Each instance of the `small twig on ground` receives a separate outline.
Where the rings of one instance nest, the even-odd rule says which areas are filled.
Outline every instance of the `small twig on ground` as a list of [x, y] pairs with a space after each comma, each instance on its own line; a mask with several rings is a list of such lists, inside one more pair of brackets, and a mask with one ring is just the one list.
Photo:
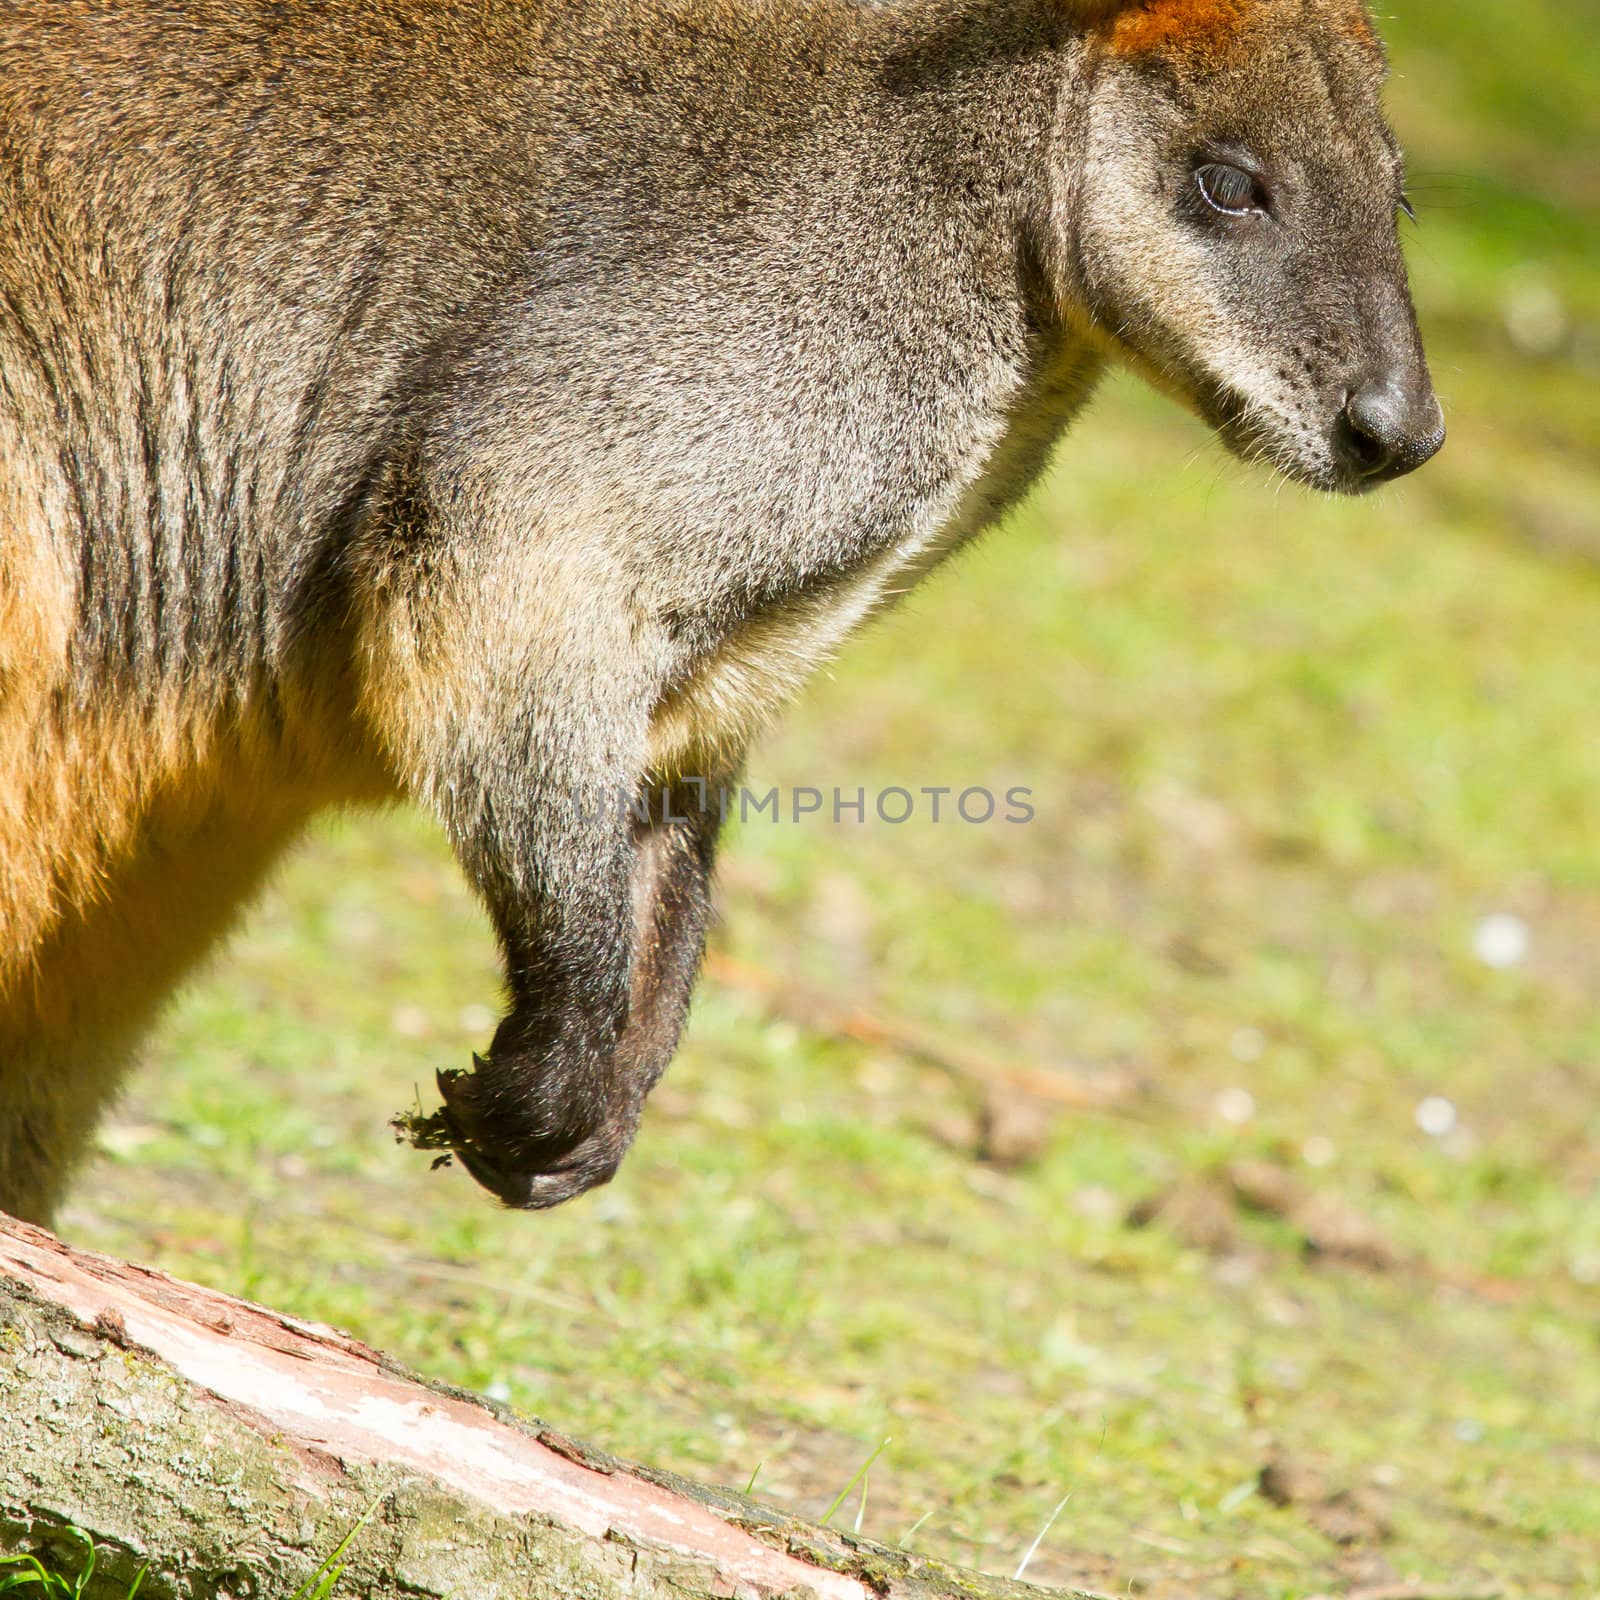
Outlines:
[[[1369, 1585], [1350, 1589], [1342, 1600], [1503, 1600], [1503, 1591], [1492, 1588], [1469, 1588], [1451, 1589], [1428, 1585], [1418, 1585], [1401, 1582]], [[1307, 1600], [1335, 1600], [1332, 1596], [1325, 1594], [1309, 1596]]]
[[939, 1037], [908, 1020], [835, 1004], [826, 997], [755, 965], [715, 951], [706, 957], [706, 972], [715, 982], [758, 996], [798, 1026], [810, 1031], [889, 1049], [964, 1080], [999, 1086], [1073, 1109], [1133, 1117], [1145, 1114], [1137, 1104], [1135, 1087], [1119, 1077], [1098, 1083], [1064, 1069], [996, 1060]]

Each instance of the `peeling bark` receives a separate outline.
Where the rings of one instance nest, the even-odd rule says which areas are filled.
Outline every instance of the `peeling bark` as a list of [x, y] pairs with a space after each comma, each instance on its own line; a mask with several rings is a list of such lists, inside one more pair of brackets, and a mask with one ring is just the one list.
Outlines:
[[121, 1600], [141, 1565], [149, 1565], [140, 1600], [287, 1600], [369, 1509], [377, 1507], [346, 1553], [340, 1600], [433, 1596], [469, 1600], [904, 1600], [999, 1600], [1043, 1593], [1032, 1586], [989, 1579], [797, 1520], [743, 1497], [622, 1462], [471, 1394], [428, 1382], [342, 1334], [112, 1258], [72, 1250], [48, 1233], [0, 1215], [0, 1552], [52, 1549], [75, 1571], [82, 1555], [65, 1530], [82, 1528], [102, 1549], [86, 1600]]

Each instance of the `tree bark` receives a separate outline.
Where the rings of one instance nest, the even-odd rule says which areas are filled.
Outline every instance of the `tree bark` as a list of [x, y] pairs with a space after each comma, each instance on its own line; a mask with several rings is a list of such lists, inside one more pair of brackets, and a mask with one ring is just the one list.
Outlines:
[[468, 1393], [426, 1381], [344, 1335], [120, 1260], [73, 1250], [49, 1233], [0, 1215], [0, 1553], [49, 1550], [69, 1572], [79, 1570], [83, 1550], [66, 1530], [80, 1528], [101, 1548], [86, 1600], [122, 1600], [142, 1565], [141, 1600], [289, 1600], [370, 1510], [345, 1553], [338, 1600], [439, 1596], [473, 1600], [869, 1600], [878, 1595], [904, 1600], [995, 1600], [1043, 1593], [1032, 1586], [989, 1579], [797, 1520], [740, 1496], [625, 1463]]

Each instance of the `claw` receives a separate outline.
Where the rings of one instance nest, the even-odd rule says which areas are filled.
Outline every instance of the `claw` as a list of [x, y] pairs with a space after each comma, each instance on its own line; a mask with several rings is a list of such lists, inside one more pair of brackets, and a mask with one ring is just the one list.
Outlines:
[[[452, 1068], [436, 1070], [436, 1084], [443, 1104], [437, 1114], [449, 1132], [451, 1145], [458, 1151], [475, 1136], [470, 1100], [462, 1090], [470, 1075], [462, 1070]], [[479, 1058], [474, 1055], [475, 1068], [481, 1066]]]

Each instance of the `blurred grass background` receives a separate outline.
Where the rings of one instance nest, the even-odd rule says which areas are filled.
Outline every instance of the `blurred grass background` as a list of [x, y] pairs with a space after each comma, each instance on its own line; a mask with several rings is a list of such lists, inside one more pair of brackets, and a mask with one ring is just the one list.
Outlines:
[[[754, 756], [751, 784], [1030, 786], [1030, 825], [749, 823], [728, 841], [716, 957], [684, 1048], [617, 1183], [551, 1216], [497, 1214], [467, 1180], [389, 1142], [386, 1118], [487, 1038], [498, 997], [492, 941], [433, 828], [411, 814], [334, 822], [309, 843], [164, 1029], [64, 1219], [68, 1236], [349, 1328], [425, 1371], [492, 1392], [606, 1446], [820, 1514], [883, 1438], [891, 1441], [838, 1520], [1008, 1573], [1065, 1498], [1027, 1576], [1114, 1594], [1304, 1596], [1414, 1583], [1419, 1594], [1600, 1594], [1600, 726], [1596, 714], [1600, 603], [1600, 58], [1589, 0], [1408, 0], [1385, 21], [1420, 227], [1407, 235], [1418, 301], [1452, 437], [1436, 464], [1372, 501], [1336, 504], [1263, 484], [1162, 401], [1118, 380], [1064, 445], [1050, 483], [1005, 527], [856, 644]], [[998, 1091], [938, 1062], [1009, 1064], [1133, 1096], [1108, 1112]]]

